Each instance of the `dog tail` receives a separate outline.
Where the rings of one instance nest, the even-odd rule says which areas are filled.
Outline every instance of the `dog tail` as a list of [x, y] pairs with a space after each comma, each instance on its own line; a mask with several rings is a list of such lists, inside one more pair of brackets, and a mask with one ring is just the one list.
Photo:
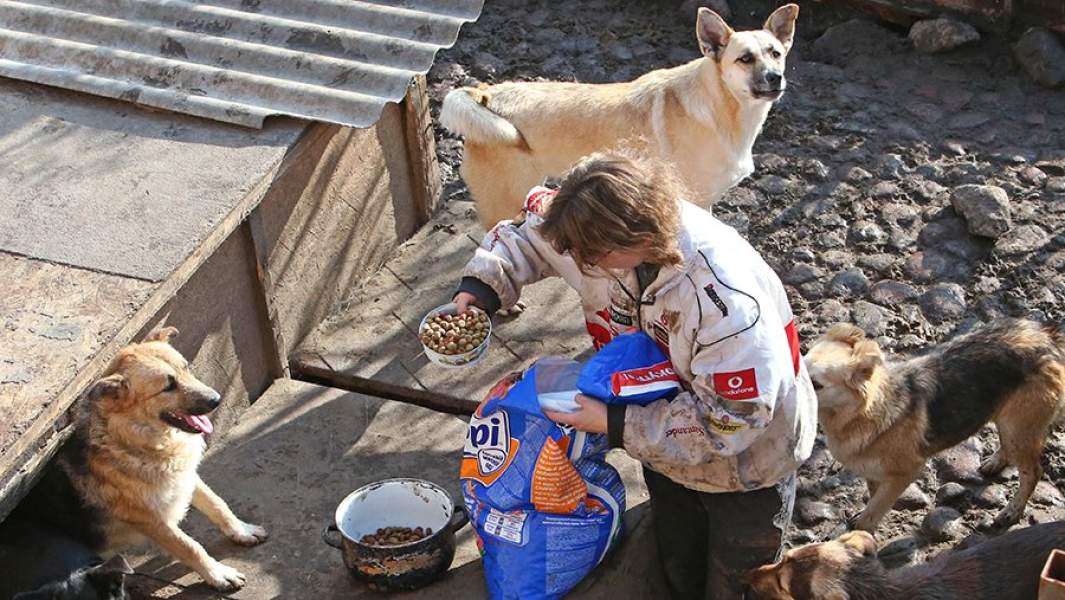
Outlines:
[[487, 107], [490, 97], [488, 93], [478, 89], [466, 87], [453, 90], [447, 94], [443, 102], [439, 118], [440, 124], [453, 133], [463, 135], [467, 140], [475, 142], [525, 146], [525, 141], [522, 135], [513, 124]]

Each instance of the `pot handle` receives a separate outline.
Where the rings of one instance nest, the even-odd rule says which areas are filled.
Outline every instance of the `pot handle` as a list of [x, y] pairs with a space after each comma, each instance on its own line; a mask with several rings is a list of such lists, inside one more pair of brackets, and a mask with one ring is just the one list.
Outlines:
[[336, 525], [332, 524], [323, 529], [322, 538], [323, 542], [332, 547], [338, 549], [342, 549], [341, 535]]
[[447, 526], [448, 530], [455, 532], [465, 526], [470, 520], [469, 512], [465, 505], [456, 505], [452, 516]]

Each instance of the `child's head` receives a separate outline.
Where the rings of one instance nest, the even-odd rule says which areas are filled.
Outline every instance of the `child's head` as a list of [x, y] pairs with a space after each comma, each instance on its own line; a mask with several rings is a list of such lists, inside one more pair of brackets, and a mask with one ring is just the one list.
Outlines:
[[[568, 253], [584, 272], [612, 253], [639, 253], [647, 263], [662, 265], [675, 265], [683, 261], [677, 242], [680, 220], [680, 186], [665, 167], [651, 160], [609, 153], [596, 153], [583, 158], [569, 170], [563, 178], [557, 196], [551, 201], [539, 230], [542, 236], [560, 253]], [[604, 267], [613, 266], [604, 261]]]

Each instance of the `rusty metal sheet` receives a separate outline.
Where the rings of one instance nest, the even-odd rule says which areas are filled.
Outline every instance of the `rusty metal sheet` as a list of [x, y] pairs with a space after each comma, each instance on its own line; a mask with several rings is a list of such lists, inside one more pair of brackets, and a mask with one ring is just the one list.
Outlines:
[[211, 0], [202, 3], [179, 0], [0, 0], [0, 75], [128, 101], [134, 103], [252, 127], [261, 127], [264, 117], [282, 115], [367, 128], [376, 122], [385, 103], [402, 100], [413, 76], [428, 71], [438, 50], [453, 44], [462, 24], [478, 18], [484, 0]]

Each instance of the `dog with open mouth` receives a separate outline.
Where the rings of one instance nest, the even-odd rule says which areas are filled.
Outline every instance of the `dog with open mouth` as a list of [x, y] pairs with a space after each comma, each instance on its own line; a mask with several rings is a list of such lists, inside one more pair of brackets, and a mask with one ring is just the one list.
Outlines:
[[106, 557], [132, 545], [149, 540], [198, 573], [210, 585], [219, 590], [235, 590], [245, 585], [245, 574], [212, 558], [205, 549], [178, 526], [191, 506], [200, 511], [233, 542], [250, 547], [267, 539], [266, 529], [240, 520], [220, 497], [202, 481], [196, 471], [206, 449], [205, 435], [214, 431], [209, 415], [220, 405], [220, 394], [193, 376], [187, 360], [170, 344], [178, 329], [166, 326], [141, 342], [124, 347], [111, 362], [103, 377], [92, 385], [81, 405], [72, 437], [45, 476], [16, 511], [85, 542], [94, 552]]

